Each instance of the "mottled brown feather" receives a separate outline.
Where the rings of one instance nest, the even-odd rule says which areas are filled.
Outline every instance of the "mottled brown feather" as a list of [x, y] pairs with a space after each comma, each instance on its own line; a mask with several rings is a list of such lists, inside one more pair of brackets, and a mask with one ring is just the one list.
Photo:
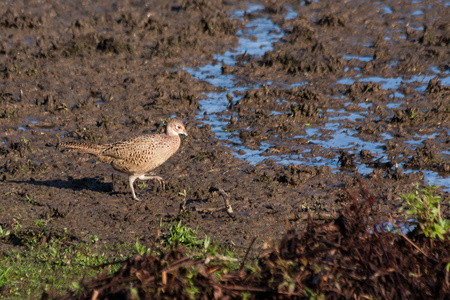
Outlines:
[[154, 169], [162, 164], [174, 154], [180, 148], [181, 140], [178, 134], [183, 134], [187, 135], [185, 128], [181, 121], [173, 119], [167, 125], [165, 134], [143, 135], [127, 140], [110, 144], [102, 145], [91, 144], [82, 142], [82, 143], [71, 142], [61, 143], [60, 146], [70, 152], [88, 153], [97, 157], [100, 161], [110, 164], [116, 170], [130, 175], [130, 183], [133, 197], [136, 198], [132, 184], [134, 180]]

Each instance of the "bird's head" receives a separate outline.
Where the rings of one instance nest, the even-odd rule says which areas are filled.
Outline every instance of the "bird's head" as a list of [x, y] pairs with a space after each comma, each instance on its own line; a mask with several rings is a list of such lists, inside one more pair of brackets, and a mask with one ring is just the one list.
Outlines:
[[170, 136], [174, 136], [182, 134], [183, 135], [188, 135], [187, 133], [184, 125], [180, 120], [176, 119], [173, 119], [168, 122], [166, 129], [166, 134]]

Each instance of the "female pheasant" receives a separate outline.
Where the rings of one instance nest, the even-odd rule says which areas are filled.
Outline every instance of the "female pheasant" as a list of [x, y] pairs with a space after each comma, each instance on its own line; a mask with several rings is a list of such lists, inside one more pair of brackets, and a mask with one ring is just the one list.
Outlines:
[[61, 143], [59, 146], [69, 152], [87, 153], [95, 156], [102, 162], [110, 164], [115, 170], [125, 173], [129, 175], [129, 183], [133, 198], [139, 201], [135, 193], [133, 185], [136, 179], [145, 180], [155, 179], [164, 185], [164, 181], [161, 177], [148, 175], [147, 173], [161, 165], [173, 155], [179, 148], [181, 143], [180, 134], [187, 135], [186, 129], [182, 122], [176, 119], [173, 119], [167, 124], [165, 134], [142, 135], [128, 140], [104, 145], [100, 145], [85, 143], [71, 142]]

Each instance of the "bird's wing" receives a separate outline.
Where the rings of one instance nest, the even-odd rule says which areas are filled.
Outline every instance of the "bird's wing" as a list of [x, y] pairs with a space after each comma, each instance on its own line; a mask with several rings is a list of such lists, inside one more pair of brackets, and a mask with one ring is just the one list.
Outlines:
[[161, 135], [143, 135], [145, 136], [140, 136], [127, 140], [111, 144], [105, 149], [101, 153], [101, 155], [108, 156], [116, 159], [120, 159], [127, 160], [133, 157], [144, 155], [149, 155], [153, 148], [158, 148], [154, 146], [160, 144], [162, 139]]

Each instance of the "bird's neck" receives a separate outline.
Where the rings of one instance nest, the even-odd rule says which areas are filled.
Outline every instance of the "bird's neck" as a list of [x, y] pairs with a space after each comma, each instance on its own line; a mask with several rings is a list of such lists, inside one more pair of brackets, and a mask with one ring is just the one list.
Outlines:
[[171, 130], [166, 130], [166, 135], [168, 135], [170, 137], [177, 137], [178, 135], [179, 134]]

